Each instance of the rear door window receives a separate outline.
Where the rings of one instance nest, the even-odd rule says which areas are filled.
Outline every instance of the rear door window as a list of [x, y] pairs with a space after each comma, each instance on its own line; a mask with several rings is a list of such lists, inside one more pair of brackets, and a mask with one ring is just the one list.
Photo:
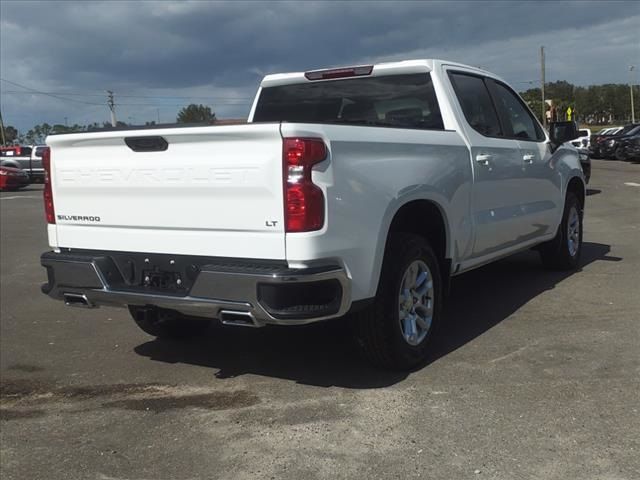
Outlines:
[[496, 110], [494, 106], [488, 90], [482, 77], [452, 71], [449, 75], [455, 92], [467, 121], [472, 128], [485, 136], [494, 137], [502, 135], [502, 131]]
[[442, 118], [431, 78], [428, 73], [415, 74], [393, 75], [386, 76], [316, 81], [263, 88], [260, 95], [253, 118], [254, 122], [276, 122], [327, 123], [444, 130]]

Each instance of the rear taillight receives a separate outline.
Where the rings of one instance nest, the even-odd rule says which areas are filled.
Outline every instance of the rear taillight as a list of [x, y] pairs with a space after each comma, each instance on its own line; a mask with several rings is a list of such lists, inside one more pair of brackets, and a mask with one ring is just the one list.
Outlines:
[[327, 154], [326, 146], [323, 140], [318, 138], [284, 138], [283, 147], [285, 210], [285, 232], [307, 232], [321, 229], [324, 223], [324, 196], [322, 190], [311, 181], [312, 167], [326, 158]]
[[44, 188], [43, 192], [44, 204], [46, 219], [49, 224], [55, 224], [55, 215], [51, 181], [51, 159], [50, 148], [48, 147], [44, 149], [42, 157], [42, 164], [45, 172], [44, 181]]

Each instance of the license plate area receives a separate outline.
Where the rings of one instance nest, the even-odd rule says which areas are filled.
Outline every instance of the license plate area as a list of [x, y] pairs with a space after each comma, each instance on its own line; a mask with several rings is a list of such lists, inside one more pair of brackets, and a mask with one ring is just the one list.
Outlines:
[[182, 273], [171, 271], [164, 271], [156, 269], [151, 270], [142, 270], [142, 281], [140, 286], [154, 290], [163, 291], [182, 292], [186, 292], [185, 284]]

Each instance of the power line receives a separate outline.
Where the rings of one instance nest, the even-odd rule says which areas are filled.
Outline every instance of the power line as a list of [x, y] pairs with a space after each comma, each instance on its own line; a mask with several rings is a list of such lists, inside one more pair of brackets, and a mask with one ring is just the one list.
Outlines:
[[[118, 94], [119, 97], [130, 98], [141, 98], [174, 99], [207, 99], [212, 100], [221, 99], [227, 101], [233, 101], [237, 100], [242, 101], [254, 100], [252, 97], [226, 97], [196, 96], [180, 96], [158, 95], [124, 95]], [[104, 97], [104, 94], [83, 94], [77, 93], [55, 92], [40, 92], [41, 94], [50, 95], [78, 96], [85, 97]], [[37, 92], [8, 90], [1, 92], [7, 94], [33, 94]]]
[[[71, 101], [93, 105], [103, 105], [98, 103], [88, 102], [84, 102], [70, 98], [58, 97], [57, 94], [53, 94], [49, 92], [25, 91], [3, 91], [2, 94], [22, 94], [33, 95], [37, 94], [51, 96], [58, 99]], [[122, 103], [118, 102], [117, 105], [122, 106], [145, 106], [168, 107], [180, 107], [185, 105], [183, 104], [170, 104], [158, 102], [154, 103]], [[236, 101], [236, 99], [229, 99], [225, 100], [211, 102], [219, 105], [232, 106], [237, 105], [239, 106], [250, 105], [251, 101]], [[182, 98], [187, 99], [206, 98], [208, 97], [164, 97], [142, 96], [139, 98], [166, 98], [171, 99]], [[133, 96], [117, 95], [120, 97], [135, 97]], [[100, 95], [99, 97], [104, 97], [104, 95]]]
[[61, 100], [90, 105], [102, 105], [102, 104], [80, 100], [73, 99], [64, 97], [30, 88], [15, 82], [10, 81], [2, 78], [0, 80], [15, 86], [28, 90], [33, 93], [38, 94], [44, 95]]
[[[143, 106], [166, 107], [183, 107], [185, 104], [171, 104], [158, 102], [154, 103], [122, 103], [118, 102], [117, 106]], [[251, 105], [251, 101], [239, 101], [237, 102], [230, 99], [232, 101], [219, 101], [211, 102], [217, 105], [232, 106], [238, 106]], [[43, 92], [33, 92], [11, 91], [4, 91], [3, 94], [26, 94], [33, 95], [38, 94], [51, 96], [51, 94]], [[205, 98], [203, 97], [166, 97], [169, 98], [183, 98], [187, 99], [192, 98]], [[80, 102], [92, 105], [104, 105], [102, 104], [87, 102]], [[61, 100], [78, 101], [68, 98], [60, 97]], [[148, 97], [152, 99], [157, 97]], [[118, 94], [118, 98], [122, 96]], [[104, 98], [104, 95], [99, 96]]]
[[[46, 92], [29, 87], [6, 79], [0, 78], [2, 81], [28, 91], [4, 91], [1, 93], [10, 94], [36, 94], [48, 96], [59, 100], [94, 106], [102, 106], [105, 104], [70, 98], [66, 98], [69, 96], [94, 96], [104, 98], [104, 94], [100, 95], [96, 94], [87, 94], [55, 92]], [[217, 106], [248, 106], [252, 103], [248, 97], [228, 97], [223, 100], [214, 101]], [[117, 95], [120, 97], [132, 98], [185, 99], [205, 99], [224, 98], [222, 97], [174, 96], [133, 95]], [[183, 107], [185, 104], [170, 104], [158, 102], [156, 103], [117, 103], [118, 106], [129, 107], [171, 107], [176, 108]], [[113, 99], [113, 95], [110, 95], [107, 102], [109, 109], [113, 114], [116, 103]]]
[[[235, 101], [233, 100], [246, 101], [253, 100], [253, 97], [217, 96], [208, 96], [192, 95], [188, 96], [172, 95], [148, 95], [126, 94], [118, 94], [119, 97], [128, 98], [142, 98], [175, 99], [203, 99], [218, 100]], [[66, 96], [95, 97], [103, 98], [105, 94], [91, 93], [63, 92], [46, 92], [34, 89], [17, 83], [12, 81], [0, 78], [0, 80], [24, 89], [29, 90], [29, 92], [17, 91], [13, 90], [9, 91], [5, 91], [2, 93], [22, 94], [35, 93], [52, 96]]]
[[229, 100], [253, 100], [253, 97], [239, 97], [217, 96], [181, 96], [159, 95], [119, 95], [120, 97], [133, 98], [156, 98], [179, 99], [195, 99], [193, 98], [202, 99], [207, 99], [214, 100], [218, 99]]
[[[117, 103], [118, 106], [142, 106], [165, 107], [184, 107], [185, 105], [184, 103], [180, 104], [153, 103], [152, 103]], [[251, 102], [232, 103], [224, 102], [215, 102], [216, 106], [224, 105], [225, 106], [240, 106], [251, 105]]]

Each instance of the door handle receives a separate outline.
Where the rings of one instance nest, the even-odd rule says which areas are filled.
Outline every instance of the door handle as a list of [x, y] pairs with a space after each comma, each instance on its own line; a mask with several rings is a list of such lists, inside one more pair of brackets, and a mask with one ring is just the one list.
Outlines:
[[530, 154], [525, 154], [523, 157], [523, 162], [526, 164], [533, 164], [535, 157], [534, 155]]
[[477, 155], [476, 156], [476, 162], [482, 165], [483, 165], [487, 166], [493, 158], [493, 156], [489, 154], [479, 154]]

